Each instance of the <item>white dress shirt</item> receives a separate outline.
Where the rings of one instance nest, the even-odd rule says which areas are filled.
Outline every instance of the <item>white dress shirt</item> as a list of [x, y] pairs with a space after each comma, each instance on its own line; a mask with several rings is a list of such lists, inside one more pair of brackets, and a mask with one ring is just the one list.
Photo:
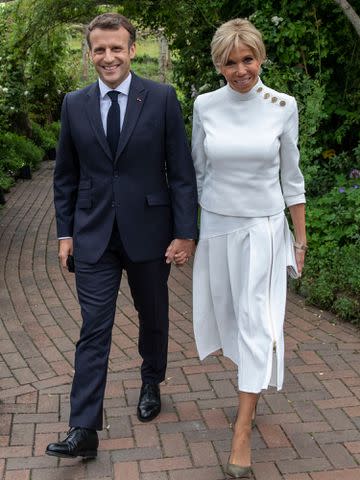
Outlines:
[[111, 104], [111, 100], [107, 93], [114, 90], [120, 92], [118, 96], [118, 101], [120, 108], [120, 129], [122, 129], [124, 119], [126, 111], [131, 80], [131, 73], [130, 73], [123, 82], [114, 89], [109, 88], [99, 77], [100, 101], [100, 110], [102, 122], [105, 134], [105, 136], [107, 132], [106, 128], [108, 111], [109, 111]]

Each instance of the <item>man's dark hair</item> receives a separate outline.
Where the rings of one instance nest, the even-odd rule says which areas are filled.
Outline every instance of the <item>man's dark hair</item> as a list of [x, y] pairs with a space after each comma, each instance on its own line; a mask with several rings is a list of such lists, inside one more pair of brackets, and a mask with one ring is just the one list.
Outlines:
[[98, 16], [93, 19], [90, 23], [87, 28], [86, 35], [86, 39], [89, 47], [91, 50], [90, 34], [93, 30], [97, 28], [105, 30], [117, 30], [122, 27], [128, 31], [130, 36], [129, 41], [129, 48], [136, 40], [136, 29], [126, 17], [120, 14], [114, 13], [106, 13]]

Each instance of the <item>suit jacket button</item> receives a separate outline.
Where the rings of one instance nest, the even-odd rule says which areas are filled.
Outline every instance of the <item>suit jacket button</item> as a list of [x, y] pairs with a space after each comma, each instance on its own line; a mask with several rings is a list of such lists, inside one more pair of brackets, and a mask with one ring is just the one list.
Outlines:
[[115, 207], [115, 202], [112, 202], [111, 205], [113, 207]]

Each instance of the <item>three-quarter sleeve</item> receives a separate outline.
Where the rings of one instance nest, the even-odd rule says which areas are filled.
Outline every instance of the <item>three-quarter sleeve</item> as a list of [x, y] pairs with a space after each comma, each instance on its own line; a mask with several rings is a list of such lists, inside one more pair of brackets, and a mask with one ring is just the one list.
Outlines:
[[299, 150], [297, 145], [298, 141], [298, 130], [299, 126], [297, 105], [296, 100], [292, 97], [290, 97], [291, 101], [289, 103], [290, 114], [280, 138], [280, 174], [282, 190], [286, 206], [288, 207], [296, 204], [305, 203], [305, 194], [304, 179], [299, 166]]
[[192, 136], [192, 156], [196, 174], [197, 187], [198, 193], [198, 200], [200, 201], [201, 197], [205, 174], [206, 166], [206, 156], [204, 148], [205, 132], [201, 121], [199, 109], [199, 103], [197, 98], [194, 103], [193, 115]]

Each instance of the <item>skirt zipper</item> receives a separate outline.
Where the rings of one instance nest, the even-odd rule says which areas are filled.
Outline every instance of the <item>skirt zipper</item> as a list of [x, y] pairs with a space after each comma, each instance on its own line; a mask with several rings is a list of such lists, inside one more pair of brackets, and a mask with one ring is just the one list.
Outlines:
[[271, 329], [273, 344], [273, 350], [275, 353], [276, 349], [275, 330], [271, 313], [271, 282], [272, 278], [273, 262], [274, 261], [273, 256], [273, 233], [271, 225], [270, 218], [268, 218], [268, 224], [270, 236], [271, 254], [271, 264], [269, 278], [268, 299], [268, 313], [270, 321], [270, 325]]

